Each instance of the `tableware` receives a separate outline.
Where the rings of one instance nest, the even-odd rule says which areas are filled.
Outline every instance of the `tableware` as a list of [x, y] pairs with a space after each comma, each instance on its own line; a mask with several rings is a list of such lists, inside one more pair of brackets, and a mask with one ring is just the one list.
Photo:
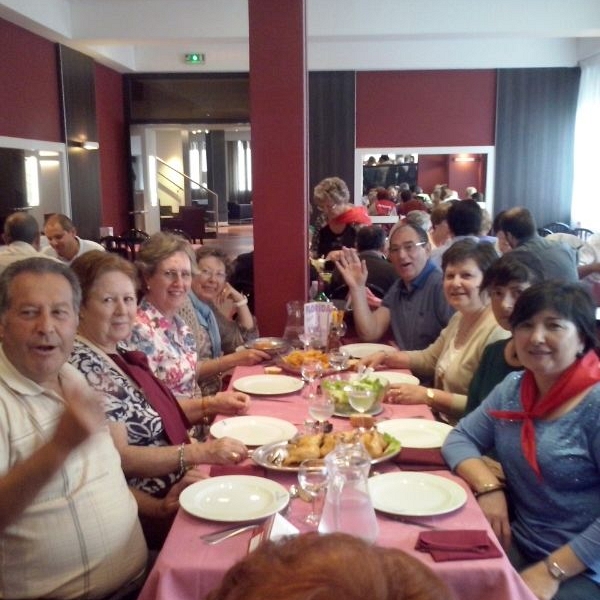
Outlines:
[[210, 545], [216, 544], [247, 531], [248, 531], [257, 527], [256, 523], [248, 525], [231, 527], [200, 536], [201, 540]]
[[364, 358], [364, 357], [379, 351], [391, 352], [397, 349], [389, 345], [374, 343], [355, 343], [341, 346], [342, 349], [349, 353], [351, 357], [356, 358]]
[[440, 448], [443, 444], [447, 436], [454, 429], [450, 425], [433, 420], [415, 419], [405, 418], [407, 419], [390, 419], [376, 424], [377, 429], [383, 433], [387, 433], [398, 439], [404, 448]]
[[318, 526], [321, 515], [321, 511], [318, 509], [316, 500], [327, 486], [328, 478], [328, 473], [326, 464], [323, 459], [306, 459], [300, 464], [298, 470], [298, 481], [301, 488], [311, 496], [311, 512], [304, 518], [304, 522], [310, 525]]
[[318, 393], [308, 399], [308, 411], [311, 417], [319, 423], [319, 429], [322, 430], [324, 425], [333, 414], [335, 410], [335, 402], [328, 394]]
[[353, 389], [348, 392], [348, 400], [351, 407], [359, 413], [363, 414], [372, 407], [376, 398], [376, 392], [372, 390], [362, 389]]
[[335, 410], [334, 414], [337, 416], [349, 416], [358, 411], [350, 405], [350, 393], [354, 390], [368, 390], [372, 391], [376, 394], [374, 399], [369, 408], [365, 410], [365, 414], [373, 415], [378, 414], [383, 410], [381, 403], [389, 386], [387, 379], [381, 376], [377, 373], [372, 373], [364, 375], [349, 372], [334, 375], [321, 379], [321, 387], [324, 392], [334, 398], [335, 402]]
[[332, 367], [334, 371], [339, 372], [345, 370], [348, 366], [349, 358], [350, 358], [349, 354], [341, 349], [335, 350], [328, 353], [328, 358], [330, 366]]
[[191, 515], [215, 521], [231, 522], [260, 520], [282, 510], [287, 504], [289, 500], [289, 493], [283, 486], [266, 478], [243, 475], [231, 475], [205, 479], [192, 484], [183, 490], [179, 497], [179, 501], [182, 508]]
[[[288, 442], [277, 442], [256, 448], [252, 454], [252, 458], [255, 463], [270, 470], [285, 472], [298, 472], [298, 465], [292, 466], [284, 466], [282, 463], [287, 455]], [[390, 448], [381, 456], [377, 458], [371, 459], [371, 464], [374, 465], [384, 462], [398, 455], [401, 450], [400, 443], [390, 444]]]
[[265, 375], [251, 375], [239, 378], [233, 382], [233, 387], [237, 390], [252, 395], [281, 395], [296, 392], [302, 389], [303, 385], [302, 381], [291, 376], [281, 375], [263, 374]]
[[265, 416], [252, 416], [247, 415], [243, 416], [231, 417], [213, 423], [209, 431], [214, 438], [230, 437], [238, 440], [248, 446], [260, 446], [271, 443], [288, 440], [297, 434], [297, 429], [292, 423], [276, 418]]
[[410, 384], [419, 385], [420, 381], [416, 376], [406, 373], [395, 371], [379, 371], [379, 370], [375, 373], [379, 376], [383, 377], [389, 381], [390, 385], [397, 384]]
[[245, 342], [244, 347], [251, 349], [256, 349], [265, 352], [271, 356], [275, 356], [286, 353], [290, 347], [290, 343], [287, 339], [275, 337], [261, 337]]
[[415, 472], [394, 472], [384, 474], [369, 479], [368, 484], [370, 495], [375, 509], [385, 513], [404, 516], [432, 516], [445, 514], [454, 511], [465, 504], [467, 497], [465, 490], [460, 485], [449, 479], [437, 475]]

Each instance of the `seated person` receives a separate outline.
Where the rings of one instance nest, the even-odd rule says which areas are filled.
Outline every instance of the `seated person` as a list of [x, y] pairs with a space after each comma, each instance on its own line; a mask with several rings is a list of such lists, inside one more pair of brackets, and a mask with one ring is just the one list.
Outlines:
[[362, 341], [379, 341], [391, 325], [395, 343], [400, 348], [413, 350], [424, 349], [437, 338], [452, 316], [453, 311], [444, 297], [442, 285], [442, 273], [429, 260], [430, 248], [426, 232], [417, 226], [399, 223], [390, 232], [388, 254], [398, 278], [385, 295], [381, 306], [374, 311], [369, 307], [366, 284], [368, 273], [366, 261], [361, 260], [355, 249], [344, 249], [343, 256], [335, 263], [349, 289], [356, 332]]
[[449, 420], [454, 421], [465, 412], [468, 388], [486, 346], [497, 340], [509, 337], [509, 333], [501, 328], [494, 318], [487, 295], [481, 291], [481, 285], [486, 272], [498, 257], [492, 244], [465, 239], [454, 243], [443, 255], [444, 293], [448, 304], [456, 310], [448, 325], [434, 342], [424, 350], [400, 351], [387, 353], [379, 352], [361, 360], [364, 364], [375, 367], [381, 364], [391, 368], [410, 369], [417, 377], [434, 378], [434, 386], [430, 388], [422, 385], [398, 384], [392, 385], [386, 394], [385, 401], [402, 404], [426, 404]]
[[0, 506], [0, 594], [2, 598], [76, 600], [105, 598], [118, 591], [135, 593], [142, 583], [147, 561], [147, 551], [137, 514], [138, 508], [123, 476], [119, 457], [105, 424], [101, 397], [90, 388], [76, 369], [66, 363], [73, 345], [81, 294], [76, 277], [65, 263], [35, 256], [7, 266], [0, 278], [0, 320], [2, 335], [0, 354]]
[[[481, 508], [516, 569], [536, 597], [557, 600], [599, 600], [600, 595], [600, 363], [595, 351], [597, 346], [594, 302], [581, 284], [550, 281], [535, 285], [524, 291], [517, 301], [510, 319], [516, 353], [525, 370], [510, 374], [497, 386], [477, 409], [462, 419], [445, 441], [442, 452], [446, 461], [474, 490]], [[480, 457], [493, 447], [506, 476], [506, 485], [501, 482]]]
[[[203, 476], [192, 468], [201, 463], [234, 464], [244, 459], [247, 453], [243, 444], [234, 439], [223, 438], [202, 443], [191, 443], [187, 430], [194, 424], [201, 423], [208, 415], [231, 410], [227, 403], [221, 404], [222, 395], [203, 398], [194, 404], [187, 402], [184, 411], [168, 388], [152, 375], [145, 354], [125, 350], [120, 344], [129, 337], [136, 315], [136, 273], [133, 264], [113, 253], [91, 251], [74, 260], [72, 268], [81, 283], [82, 299], [78, 332], [70, 362], [83, 373], [91, 386], [105, 394], [110, 431], [121, 458], [123, 470], [130, 486], [135, 489], [139, 505], [140, 517], [150, 548], [160, 548], [178, 508], [177, 495], [185, 485]], [[246, 402], [247, 396], [236, 392], [236, 399]]]
[[322, 535], [315, 532], [311, 532], [299, 536], [289, 537], [278, 542], [267, 542], [229, 569], [219, 587], [208, 594], [205, 600], [264, 600], [268, 598], [292, 600], [326, 600], [336, 597], [346, 600], [363, 600], [367, 598], [375, 600], [451, 600], [453, 596], [440, 579], [419, 560], [396, 548], [385, 548], [372, 545], [356, 537], [342, 533]]
[[[382, 298], [398, 277], [394, 267], [388, 260], [385, 254], [387, 244], [384, 230], [378, 225], [363, 226], [357, 233], [356, 248], [360, 261], [364, 260], [368, 273], [366, 285], [378, 298]], [[334, 270], [329, 288], [331, 299], [338, 299], [345, 298], [348, 294], [348, 287], [339, 271]]]

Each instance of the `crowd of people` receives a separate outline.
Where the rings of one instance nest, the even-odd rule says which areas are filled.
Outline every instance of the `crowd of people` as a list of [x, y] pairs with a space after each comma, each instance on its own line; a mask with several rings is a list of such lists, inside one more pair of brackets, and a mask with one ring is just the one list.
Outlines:
[[[224, 376], [238, 365], [256, 365], [271, 358], [264, 351], [242, 347], [258, 335], [258, 325], [244, 293], [235, 286], [231, 258], [213, 246], [194, 247], [186, 240], [167, 231], [151, 235], [140, 247], [134, 263], [78, 236], [72, 221], [62, 214], [49, 217], [41, 233], [34, 218], [22, 211], [6, 218], [0, 258], [0, 525], [0, 598], [135, 598], [147, 572], [148, 556], [161, 548], [179, 506], [179, 492], [205, 475], [200, 464], [235, 465], [247, 459], [248, 449], [236, 439], [207, 437], [208, 428], [217, 415], [244, 415], [251, 406], [248, 394], [225, 390]], [[558, 241], [539, 238], [533, 216], [523, 207], [510, 208], [488, 223], [476, 198], [457, 199], [441, 188], [435, 205], [410, 189], [388, 198], [402, 218], [388, 233], [370, 222], [370, 208], [352, 205], [346, 183], [332, 176], [315, 186], [314, 203], [324, 218], [312, 242], [317, 255], [328, 259], [333, 269], [331, 289], [351, 304], [356, 337], [363, 341], [390, 341], [397, 349], [362, 358], [363, 366], [409, 369], [420, 378], [420, 385], [393, 384], [386, 393], [385, 402], [428, 405], [436, 417], [455, 426], [441, 450], [450, 468], [466, 480], [509, 557], [537, 598], [600, 600], [600, 363], [597, 352], [595, 303], [581, 282], [574, 250]], [[277, 545], [269, 543], [231, 569], [211, 598], [306, 597], [320, 579], [324, 595], [365, 596], [376, 579], [380, 584], [377, 597], [406, 598], [452, 598], [443, 585], [419, 562], [401, 553], [370, 546], [348, 536], [305, 536]], [[347, 591], [336, 565], [359, 557], [366, 569]], [[288, 564], [291, 560], [304, 577], [289, 577]], [[332, 560], [314, 560], [318, 552]]]

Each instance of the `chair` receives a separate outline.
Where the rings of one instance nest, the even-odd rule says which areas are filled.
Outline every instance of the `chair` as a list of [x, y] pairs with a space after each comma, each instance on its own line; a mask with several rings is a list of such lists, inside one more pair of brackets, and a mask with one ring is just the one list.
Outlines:
[[592, 235], [595, 233], [591, 230], [586, 228], [582, 228], [578, 227], [578, 228], [573, 228], [572, 233], [582, 240], [585, 241]]
[[122, 237], [118, 236], [104, 236], [98, 242], [104, 247], [106, 251], [118, 254], [124, 258], [129, 259], [129, 251], [128, 246], [126, 242]]
[[538, 228], [537, 232], [540, 237], [545, 237], [553, 233], [552, 230], [545, 228]]
[[543, 229], [547, 229], [553, 233], [572, 233], [571, 227], [565, 223], [556, 221], [543, 226]]
[[121, 237], [125, 242], [127, 246], [129, 254], [129, 257], [132, 261], [135, 260], [137, 253], [141, 244], [150, 237], [149, 234], [144, 231], [135, 228], [127, 231], [122, 234]]
[[166, 229], [163, 231], [166, 231], [172, 234], [179, 236], [183, 238], [187, 241], [191, 243], [193, 243], [192, 239], [184, 230], [180, 229]]
[[194, 243], [198, 243], [202, 244], [206, 233], [206, 211], [204, 208], [196, 206], [182, 206], [179, 211], [180, 225], [180, 229], [184, 231], [189, 239]]

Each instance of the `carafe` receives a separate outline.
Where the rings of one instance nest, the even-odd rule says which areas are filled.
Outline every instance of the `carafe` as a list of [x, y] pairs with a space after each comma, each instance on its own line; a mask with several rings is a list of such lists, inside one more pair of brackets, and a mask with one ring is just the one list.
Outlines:
[[378, 526], [374, 508], [371, 501], [368, 489], [368, 475], [370, 467], [370, 457], [361, 442], [354, 444], [341, 444], [328, 454], [325, 459], [328, 473], [328, 482], [326, 496], [321, 520], [318, 528], [320, 533], [343, 532], [360, 537], [371, 543], [376, 540], [378, 533]]
[[303, 333], [304, 327], [304, 303], [301, 301], [290, 301], [286, 303], [287, 317], [283, 336], [290, 344], [293, 348], [302, 348], [303, 344], [299, 337]]

